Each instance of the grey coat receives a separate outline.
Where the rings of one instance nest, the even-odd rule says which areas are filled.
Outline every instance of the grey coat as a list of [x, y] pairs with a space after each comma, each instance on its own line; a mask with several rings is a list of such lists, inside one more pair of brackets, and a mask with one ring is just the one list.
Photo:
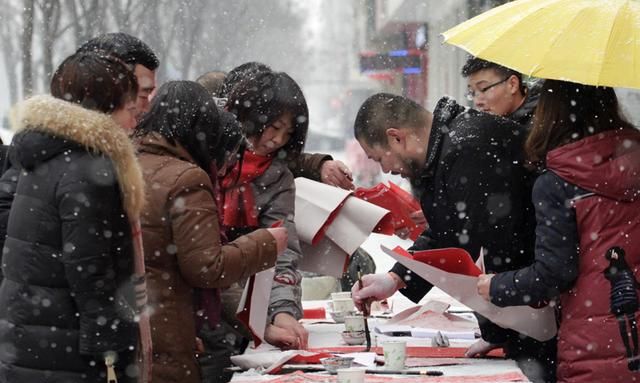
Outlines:
[[283, 220], [288, 232], [288, 249], [276, 260], [276, 273], [271, 295], [269, 309], [269, 323], [276, 314], [282, 312], [288, 312], [297, 319], [302, 318], [301, 295], [301, 275], [297, 268], [302, 256], [294, 222], [295, 200], [295, 187], [294, 178], [286, 163], [276, 158], [264, 173], [252, 182], [260, 227], [269, 227], [279, 220]]

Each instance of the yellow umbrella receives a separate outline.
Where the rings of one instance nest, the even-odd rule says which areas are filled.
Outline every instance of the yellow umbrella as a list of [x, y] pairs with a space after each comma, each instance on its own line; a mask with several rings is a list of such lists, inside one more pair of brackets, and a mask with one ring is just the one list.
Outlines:
[[591, 85], [603, 85], [617, 87], [640, 88], [640, 1], [634, 0], [519, 0], [499, 6], [462, 23], [443, 33], [446, 42], [464, 49], [473, 55], [502, 65], [531, 76], [568, 81]]

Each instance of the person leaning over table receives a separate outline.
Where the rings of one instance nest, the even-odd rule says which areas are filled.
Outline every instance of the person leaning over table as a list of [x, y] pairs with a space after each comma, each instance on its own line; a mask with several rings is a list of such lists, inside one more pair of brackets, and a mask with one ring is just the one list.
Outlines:
[[[356, 138], [369, 157], [380, 163], [383, 171], [409, 178], [415, 191], [420, 195], [421, 206], [429, 226], [415, 242], [410, 250], [423, 250], [451, 247], [463, 248], [474, 258], [478, 257], [482, 246], [485, 250], [485, 267], [495, 272], [512, 270], [530, 264], [533, 258], [534, 226], [528, 178], [532, 175], [524, 167], [522, 143], [526, 134], [524, 127], [510, 120], [466, 108], [447, 97], [441, 98], [432, 114], [412, 101], [400, 96], [380, 92], [366, 100], [360, 108], [355, 121], [354, 128]], [[502, 346], [507, 356], [516, 360], [530, 379], [537, 381], [554, 381], [555, 340], [543, 343], [499, 327], [477, 314], [483, 338], [467, 350], [467, 356], [482, 356], [493, 348]], [[360, 308], [367, 300], [388, 298], [398, 290], [417, 303], [433, 286], [398, 263], [388, 273], [367, 275], [362, 278], [363, 289], [356, 282], [352, 289], [354, 300]]]
[[[154, 383], [172, 382], [199, 383], [201, 375], [195, 354], [199, 347], [196, 341], [196, 322], [194, 306], [194, 288], [211, 289], [224, 287], [273, 266], [278, 256], [287, 246], [287, 232], [285, 228], [257, 229], [226, 244], [221, 244], [221, 231], [213, 187], [216, 182], [216, 172], [210, 173], [212, 167], [221, 171], [235, 159], [244, 137], [236, 126], [219, 124], [217, 108], [205, 89], [197, 83], [188, 81], [173, 81], [164, 84], [153, 99], [150, 110], [136, 128], [134, 137], [139, 148], [139, 160], [146, 186], [148, 204], [141, 214], [142, 232], [145, 254], [154, 354], [152, 374]], [[206, 307], [207, 315], [212, 318], [219, 314], [221, 308], [219, 304]]]

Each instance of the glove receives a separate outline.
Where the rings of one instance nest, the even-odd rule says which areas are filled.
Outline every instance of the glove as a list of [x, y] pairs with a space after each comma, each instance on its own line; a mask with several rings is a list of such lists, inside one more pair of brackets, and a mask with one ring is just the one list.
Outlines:
[[364, 307], [364, 303], [368, 301], [385, 299], [393, 295], [398, 289], [398, 282], [392, 277], [390, 273], [383, 274], [369, 274], [365, 275], [361, 278], [363, 287], [361, 289], [358, 281], [352, 286], [352, 297], [357, 308], [362, 311]]

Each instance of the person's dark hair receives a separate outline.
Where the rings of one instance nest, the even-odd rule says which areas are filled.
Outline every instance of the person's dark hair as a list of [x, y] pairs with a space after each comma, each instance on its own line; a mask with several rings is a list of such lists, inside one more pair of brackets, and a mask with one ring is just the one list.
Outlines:
[[80, 52], [67, 57], [54, 72], [50, 85], [50, 92], [54, 97], [78, 104], [85, 108], [106, 113], [110, 113], [123, 107], [127, 101], [134, 100], [138, 87], [137, 81], [131, 68], [118, 58], [113, 56], [107, 55], [103, 52]]
[[623, 116], [614, 90], [609, 87], [599, 87], [556, 80], [545, 80], [533, 119], [532, 129], [525, 143], [525, 148], [529, 161], [539, 166], [544, 165], [547, 153], [556, 148], [594, 134], [610, 130], [633, 127]]
[[363, 141], [370, 145], [379, 145], [383, 147], [388, 147], [386, 129], [393, 127], [400, 127], [418, 129], [425, 127], [429, 120], [429, 112], [413, 101], [404, 97], [387, 93], [378, 93], [369, 97], [359, 108], [354, 124], [354, 132], [355, 138], [359, 141]]
[[159, 67], [159, 60], [154, 52], [146, 43], [135, 37], [125, 33], [119, 32], [115, 33], [108, 33], [92, 38], [79, 47], [77, 52], [106, 51], [108, 54], [116, 56], [128, 64], [133, 65], [139, 64], [152, 71]]
[[226, 76], [224, 80], [220, 97], [225, 98], [229, 96], [234, 87], [243, 81], [255, 77], [259, 74], [265, 72], [272, 72], [271, 68], [265, 64], [258, 62], [247, 62], [232, 69]]
[[212, 99], [206, 90], [200, 85], [192, 81], [172, 81], [166, 83], [159, 88], [156, 95], [153, 99], [150, 110], [136, 128], [135, 136], [140, 137], [152, 132], [160, 133], [172, 143], [178, 143], [184, 147], [194, 159], [199, 167], [209, 173], [213, 163], [220, 167], [224, 161], [225, 146], [229, 146], [231, 141], [235, 138], [242, 140], [242, 134], [236, 125], [235, 129], [231, 124], [225, 125], [220, 124], [218, 111]]
[[226, 74], [227, 73], [220, 71], [210, 71], [205, 73], [198, 77], [195, 81], [201, 85], [209, 92], [212, 97], [218, 98], [222, 98], [222, 90]]
[[244, 149], [246, 148], [247, 143], [240, 124], [233, 113], [224, 110], [219, 108], [218, 111], [219, 113], [220, 125], [223, 132], [217, 147], [218, 147], [217, 153], [215, 155], [216, 166], [219, 168], [231, 158], [231, 154], [235, 153], [237, 155], [236, 160], [242, 161]]
[[476, 57], [470, 56], [463, 67], [461, 73], [464, 78], [466, 78], [479, 71], [488, 69], [493, 70], [501, 77], [505, 79], [515, 75], [519, 82], [519, 90], [522, 95], [526, 95], [526, 87], [523, 82], [521, 73], [495, 63]]
[[235, 114], [242, 125], [242, 129], [247, 137], [260, 137], [266, 128], [275, 122], [285, 113], [291, 113], [294, 131], [286, 145], [279, 150], [278, 157], [282, 159], [293, 160], [302, 152], [305, 143], [308, 127], [309, 114], [305, 98], [302, 91], [298, 85], [290, 76], [283, 72], [268, 72], [259, 73], [256, 77], [246, 79], [237, 85], [229, 96], [226, 109]]

